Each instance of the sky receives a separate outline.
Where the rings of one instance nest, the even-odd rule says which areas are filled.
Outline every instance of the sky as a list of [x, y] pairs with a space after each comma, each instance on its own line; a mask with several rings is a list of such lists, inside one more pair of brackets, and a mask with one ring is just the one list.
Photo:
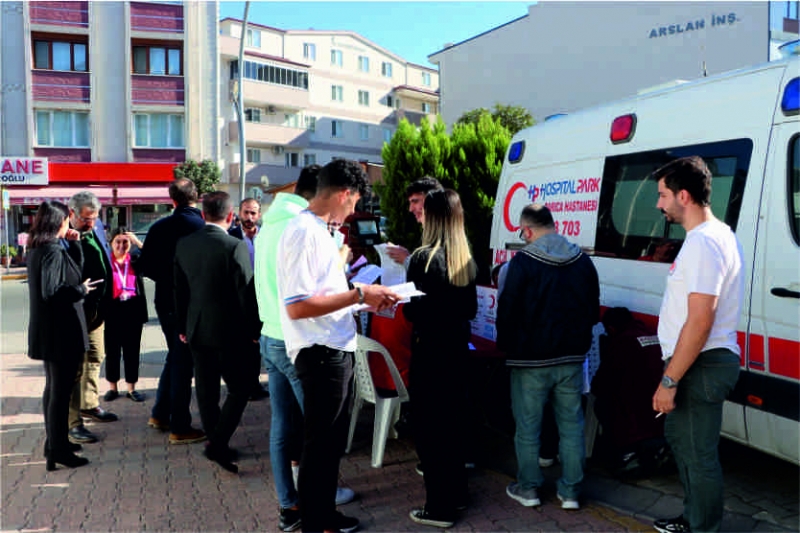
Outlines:
[[[320, 2], [281, 2], [251, 1], [248, 21], [283, 29], [349, 30], [357, 33], [410, 62], [431, 67], [427, 56], [442, 49], [445, 43], [457, 43], [527, 14], [528, 6], [536, 2], [507, 2], [495, 1], [473, 2], [427, 2], [423, 1], [407, 2], [340, 2], [336, 1]], [[244, 2], [220, 1], [220, 18], [229, 17], [243, 19]]]

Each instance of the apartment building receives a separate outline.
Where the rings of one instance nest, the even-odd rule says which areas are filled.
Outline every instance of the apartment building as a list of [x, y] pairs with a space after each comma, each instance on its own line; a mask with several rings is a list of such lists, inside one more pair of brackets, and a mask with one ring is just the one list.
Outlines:
[[[347, 31], [285, 30], [248, 22], [245, 34], [243, 98], [246, 154], [246, 189], [254, 187], [269, 191], [296, 180], [303, 166], [315, 163], [323, 165], [338, 157], [380, 164], [382, 144], [390, 140], [401, 117], [417, 125], [422, 120], [432, 120], [438, 112], [438, 72], [432, 68], [414, 64], [355, 33]], [[220, 94], [223, 129], [222, 136], [223, 180], [232, 191], [239, 188], [239, 127], [233, 101], [238, 73], [238, 57], [243, 24], [240, 20], [227, 18], [220, 21]]]
[[3, 2], [0, 17], [0, 81], [2, 88], [0, 152], [3, 156], [46, 158], [49, 171], [49, 185], [9, 187], [12, 214], [8, 222], [13, 233], [27, 230], [38, 203], [45, 199], [67, 200], [77, 190], [91, 189], [105, 206], [100, 216], [112, 227], [123, 224], [139, 231], [171, 207], [167, 191], [175, 165], [189, 158], [219, 160], [219, 136], [216, 129], [219, 114], [218, 67], [218, 2], [40, 1], [35, 2]]

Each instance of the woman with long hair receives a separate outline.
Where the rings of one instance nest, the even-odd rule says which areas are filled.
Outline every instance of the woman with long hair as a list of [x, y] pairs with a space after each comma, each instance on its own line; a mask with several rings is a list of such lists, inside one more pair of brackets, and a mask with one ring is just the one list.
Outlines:
[[426, 500], [424, 508], [411, 510], [410, 518], [417, 523], [439, 527], [449, 527], [454, 524], [457, 510], [466, 508], [468, 498], [464, 451], [464, 443], [466, 390], [465, 369], [469, 346], [471, 320], [477, 313], [476, 268], [464, 228], [464, 214], [459, 195], [451, 189], [429, 191], [424, 202], [424, 226], [421, 246], [411, 256], [406, 278], [426, 295], [413, 299], [403, 307], [404, 315], [413, 325], [410, 371], [410, 397], [416, 449], [424, 469]]
[[30, 302], [30, 317], [28, 337], [28, 355], [31, 359], [43, 361], [46, 379], [43, 397], [43, 406], [46, 434], [44, 449], [47, 471], [55, 470], [57, 463], [72, 468], [88, 464], [88, 459], [75, 455], [81, 446], [68, 441], [68, 415], [70, 398], [85, 352], [89, 347], [82, 299], [95, 287], [91, 280], [81, 280], [83, 258], [77, 232], [69, 229], [68, 207], [57, 201], [46, 201], [39, 204], [30, 233], [30, 254], [27, 267]]
[[135, 402], [143, 402], [146, 396], [135, 389], [139, 374], [141, 340], [144, 323], [148, 321], [148, 313], [141, 270], [138, 266], [139, 251], [131, 251], [134, 242], [140, 249], [143, 243], [124, 227], [118, 227], [110, 234], [111, 260], [113, 285], [112, 296], [106, 313], [104, 335], [106, 358], [106, 378], [109, 384], [109, 389], [104, 396], [104, 401], [111, 401], [119, 397], [118, 384], [120, 377], [120, 359], [124, 360], [125, 379], [127, 386], [127, 397]]

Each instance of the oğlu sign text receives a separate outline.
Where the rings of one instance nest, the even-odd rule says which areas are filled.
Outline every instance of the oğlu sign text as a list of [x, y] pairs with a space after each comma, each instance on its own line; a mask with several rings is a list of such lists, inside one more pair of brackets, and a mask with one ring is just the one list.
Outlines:
[[48, 170], [48, 162], [47, 158], [28, 158], [0, 157], [0, 185], [5, 186], [28, 185], [48, 185], [49, 181]]

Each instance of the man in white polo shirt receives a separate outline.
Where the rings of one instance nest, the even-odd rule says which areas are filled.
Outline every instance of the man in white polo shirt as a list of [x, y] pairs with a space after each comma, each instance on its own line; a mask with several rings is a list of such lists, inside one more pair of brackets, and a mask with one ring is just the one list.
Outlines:
[[288, 223], [278, 245], [278, 294], [284, 304], [281, 309], [281, 323], [288, 355], [293, 362], [303, 390], [304, 432], [303, 450], [298, 481], [299, 503], [303, 531], [355, 531], [359, 520], [339, 514], [334, 507], [340, 461], [346, 442], [356, 339], [356, 326], [351, 307], [364, 302], [379, 311], [399, 302], [399, 296], [384, 286], [372, 285], [349, 288], [339, 251], [327, 228], [329, 221], [341, 221], [354, 212], [355, 205], [368, 188], [366, 173], [356, 161], [337, 159], [325, 166], [319, 173], [317, 192], [307, 208]]
[[680, 224], [687, 232], [682, 248], [671, 267], [659, 316], [658, 335], [666, 365], [661, 384], [653, 395], [653, 410], [666, 414], [665, 435], [673, 451], [685, 494], [683, 515], [677, 518], [657, 520], [653, 527], [663, 533], [720, 531], [723, 512], [723, 479], [718, 454], [718, 444], [721, 427], [723, 404], [738, 379], [740, 350], [737, 343], [737, 325], [744, 296], [744, 273], [742, 247], [729, 226], [714, 217], [710, 207], [712, 174], [699, 156], [679, 158], [657, 170], [652, 177], [658, 181], [659, 199], [657, 205], [670, 223]]

